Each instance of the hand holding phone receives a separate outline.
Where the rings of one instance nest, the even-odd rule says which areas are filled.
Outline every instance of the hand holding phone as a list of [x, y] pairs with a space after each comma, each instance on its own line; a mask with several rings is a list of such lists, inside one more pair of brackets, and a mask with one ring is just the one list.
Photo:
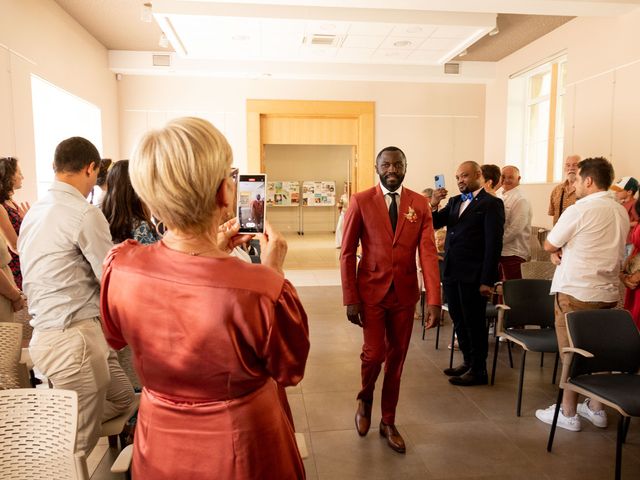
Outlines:
[[240, 226], [239, 234], [252, 233], [264, 233], [264, 228], [266, 217], [266, 174], [252, 174], [250, 175], [239, 175], [237, 191], [237, 216]]

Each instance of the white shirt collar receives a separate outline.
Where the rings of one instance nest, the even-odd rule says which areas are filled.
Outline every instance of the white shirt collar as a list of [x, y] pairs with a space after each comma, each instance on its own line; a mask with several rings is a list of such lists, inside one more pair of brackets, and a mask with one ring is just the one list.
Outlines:
[[386, 188], [384, 186], [381, 182], [380, 184], [379, 184], [382, 191], [383, 195], [386, 195], [390, 193], [396, 193], [399, 195], [401, 195], [403, 187], [401, 184], [394, 192], [392, 192]]

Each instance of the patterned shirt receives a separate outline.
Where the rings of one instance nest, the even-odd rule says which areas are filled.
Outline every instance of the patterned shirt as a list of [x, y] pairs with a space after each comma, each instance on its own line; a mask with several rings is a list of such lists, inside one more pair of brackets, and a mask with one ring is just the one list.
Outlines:
[[550, 202], [548, 211], [548, 215], [553, 216], [553, 225], [555, 225], [563, 211], [564, 211], [570, 206], [576, 203], [577, 198], [576, 196], [575, 189], [569, 190], [569, 184], [567, 180], [558, 185], [551, 191]]
[[[11, 260], [8, 264], [14, 277], [14, 280], [18, 289], [22, 290], [22, 277], [19, 256], [9, 248], [9, 252], [11, 256]], [[5, 203], [4, 206], [7, 212], [12, 225], [17, 235], [18, 235], [22, 221], [22, 219], [17, 209], [12, 207], [9, 203]]]
[[144, 245], [152, 244], [160, 240], [160, 236], [150, 226], [147, 222], [143, 220], [132, 230], [131, 237], [138, 242]]

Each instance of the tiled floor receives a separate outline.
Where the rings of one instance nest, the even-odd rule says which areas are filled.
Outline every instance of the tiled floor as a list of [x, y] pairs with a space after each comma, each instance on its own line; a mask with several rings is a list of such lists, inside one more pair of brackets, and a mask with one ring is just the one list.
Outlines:
[[[578, 433], [558, 430], [552, 454], [545, 451], [548, 427], [534, 418], [534, 410], [554, 403], [557, 389], [551, 384], [552, 358], [548, 355], [544, 368], [539, 368], [539, 355], [531, 354], [528, 358], [521, 418], [514, 416], [518, 371], [508, 367], [506, 348], [500, 354], [496, 385], [465, 388], [451, 386], [441, 372], [448, 365], [449, 353], [446, 346], [451, 331], [449, 322], [443, 330], [440, 349], [434, 350], [434, 333], [429, 331], [426, 342], [421, 340], [420, 321], [416, 319], [413, 337], [405, 366], [397, 415], [397, 425], [407, 444], [406, 456], [391, 451], [375, 429], [380, 419], [378, 388], [373, 413], [373, 427], [366, 437], [360, 438], [354, 430], [355, 397], [359, 384], [359, 355], [362, 341], [360, 328], [346, 322], [339, 286], [302, 286], [294, 280], [309, 316], [311, 348], [305, 376], [300, 385], [288, 391], [297, 431], [304, 433], [310, 456], [305, 461], [307, 478], [326, 480], [367, 479], [509, 479], [598, 480], [612, 478], [615, 452], [616, 415], [610, 412], [610, 426], [603, 431], [583, 421], [583, 431]], [[623, 452], [623, 479], [640, 479], [640, 429], [637, 422], [633, 422]], [[92, 479], [120, 479], [108, 472], [108, 466], [115, 453], [108, 450]], [[308, 251], [327, 262], [329, 252], [317, 253], [327, 243], [320, 240]], [[519, 366], [519, 351], [514, 347], [514, 363]], [[289, 264], [287, 273], [293, 273], [294, 267]], [[318, 268], [331, 269], [325, 264]]]

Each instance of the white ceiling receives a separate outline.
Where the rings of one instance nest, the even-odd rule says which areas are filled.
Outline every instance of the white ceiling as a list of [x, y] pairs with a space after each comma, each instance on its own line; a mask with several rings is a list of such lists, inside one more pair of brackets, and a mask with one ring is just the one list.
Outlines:
[[[457, 55], [480, 39], [488, 47], [501, 42], [500, 34], [493, 37], [486, 36], [495, 26], [498, 13], [512, 13], [517, 25], [519, 15], [540, 15], [569, 16], [555, 26], [573, 16], [617, 16], [639, 7], [639, 0], [298, 0], [119, 0], [55, 0], [107, 47], [112, 71], [123, 74], [202, 75], [242, 78], [276, 78], [405, 81], [442, 81], [483, 82], [493, 78], [494, 66], [493, 62], [466, 62]], [[453, 59], [461, 64], [461, 74], [454, 78], [444, 75], [442, 64]], [[140, 10], [145, 2], [151, 2], [154, 20], [151, 24], [140, 21]], [[156, 47], [160, 32], [165, 33], [170, 42], [169, 48]], [[165, 55], [166, 66], [154, 65], [153, 53]], [[548, 28], [528, 37], [532, 39], [549, 32]]]
[[184, 58], [195, 59], [327, 62], [366, 64], [386, 64], [407, 63], [421, 65], [439, 65], [449, 60], [495, 27], [495, 14], [455, 14], [432, 19], [421, 13], [422, 23], [416, 23], [416, 17], [407, 13], [404, 19], [397, 18], [394, 22], [360, 21], [322, 20], [309, 20], [302, 18], [283, 18], [169, 14], [153, 13], [156, 19], [178, 53]]

